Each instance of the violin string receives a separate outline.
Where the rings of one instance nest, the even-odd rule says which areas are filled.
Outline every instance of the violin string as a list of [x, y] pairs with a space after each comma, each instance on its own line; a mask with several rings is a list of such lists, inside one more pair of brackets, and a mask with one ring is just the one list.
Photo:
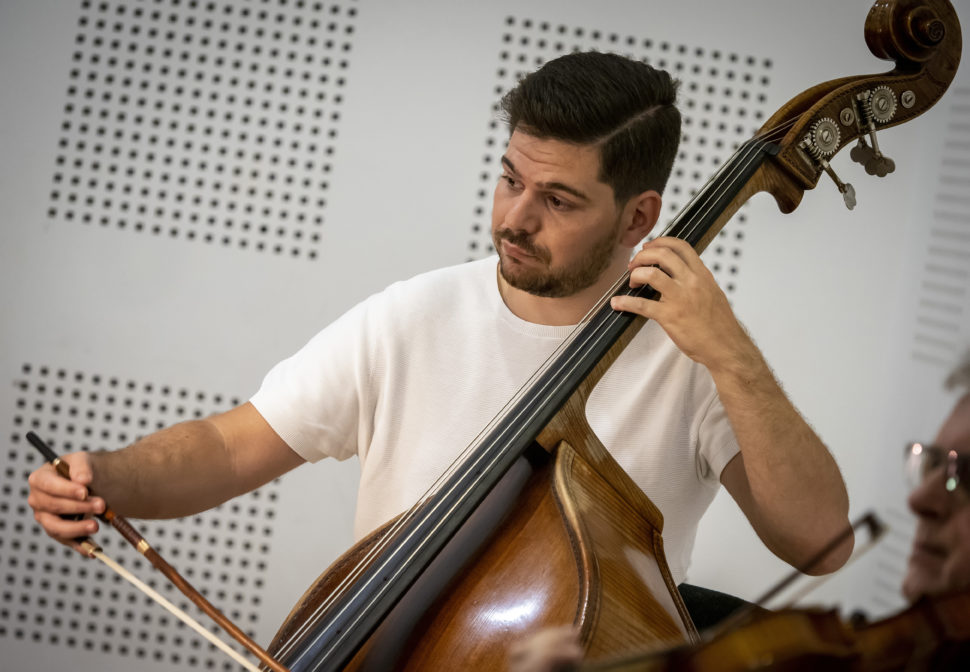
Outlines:
[[[533, 386], [540, 377], [548, 372], [564, 350], [572, 347], [585, 325], [629, 279], [628, 271], [617, 280], [587, 313], [583, 319], [503, 408], [449, 466], [416, 503], [396, 520], [379, 541], [303, 623], [302, 627], [293, 633], [280, 651], [289, 651], [307, 630], [315, 626], [337, 601], [353, 587], [359, 592], [364, 589], [357, 582], [377, 556], [389, 547], [391, 543], [399, 544], [403, 541], [397, 538], [398, 533], [412, 522], [419, 513], [430, 519], [433, 515], [443, 522], [465, 499], [459, 498], [449, 511], [442, 514], [437, 503], [444, 501], [442, 486], [459, 468], [468, 469], [477, 468], [485, 475], [503, 455], [497, 454], [485, 466], [466, 463], [481, 446], [485, 436], [504, 421], [509, 427], [523, 418], [508, 418], [506, 412], [527, 394], [535, 393]], [[792, 119], [744, 143], [731, 159], [715, 173], [689, 205], [700, 204], [702, 208], [687, 228], [687, 235], [692, 234], [702, 225], [722, 194], [736, 187], [743, 170], [753, 161], [761, 147], [757, 143], [780, 139], [798, 119]], [[609, 318], [599, 331], [603, 331], [622, 317], [618, 314]], [[719, 178], [726, 170], [730, 170], [727, 188], [722, 188]], [[595, 344], [605, 336], [594, 333], [587, 337], [588, 345]], [[678, 224], [676, 217], [661, 235], [665, 234]], [[474, 460], [488, 459], [486, 455], [479, 455]], [[429, 502], [433, 503], [430, 510], [425, 510]], [[439, 522], [433, 529], [437, 529], [443, 523]], [[415, 553], [423, 547], [420, 543]], [[576, 371], [574, 365], [569, 373]]]

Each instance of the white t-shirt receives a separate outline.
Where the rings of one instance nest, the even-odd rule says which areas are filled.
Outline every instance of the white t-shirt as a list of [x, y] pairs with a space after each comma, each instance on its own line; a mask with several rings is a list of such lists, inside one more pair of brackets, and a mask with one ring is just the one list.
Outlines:
[[[296, 354], [274, 366], [250, 401], [292, 449], [310, 462], [326, 457], [361, 459], [361, 476], [354, 530], [361, 537], [414, 504], [525, 383], [573, 328], [539, 325], [520, 320], [502, 302], [497, 283], [495, 257], [426, 273], [393, 285], [362, 302], [320, 332]], [[664, 514], [664, 548], [674, 580], [681, 582], [685, 577], [698, 522], [716, 493], [721, 471], [739, 449], [708, 370], [681, 354], [658, 325], [649, 321], [597, 384], [587, 406], [587, 416], [593, 430], [618, 462]]]

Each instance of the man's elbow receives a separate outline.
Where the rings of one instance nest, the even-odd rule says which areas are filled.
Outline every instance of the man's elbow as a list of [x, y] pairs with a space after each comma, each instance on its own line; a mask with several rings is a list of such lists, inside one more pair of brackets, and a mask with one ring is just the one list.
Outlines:
[[797, 559], [792, 564], [806, 574], [816, 576], [833, 573], [843, 567], [851, 556], [854, 548], [855, 536], [848, 519], [844, 518], [839, 525], [833, 525], [825, 526], [824, 530], [814, 535], [811, 542], [803, 544], [797, 555]]

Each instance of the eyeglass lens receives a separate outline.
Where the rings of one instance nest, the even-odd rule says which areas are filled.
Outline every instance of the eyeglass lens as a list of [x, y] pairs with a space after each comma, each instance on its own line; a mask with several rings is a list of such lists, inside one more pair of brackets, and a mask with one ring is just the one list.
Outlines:
[[915, 488], [927, 478], [936, 474], [942, 474], [944, 487], [949, 492], [953, 492], [959, 487], [970, 495], [970, 455], [963, 455], [952, 450], [947, 450], [941, 447], [927, 444], [914, 443], [906, 445], [906, 476], [910, 486]]

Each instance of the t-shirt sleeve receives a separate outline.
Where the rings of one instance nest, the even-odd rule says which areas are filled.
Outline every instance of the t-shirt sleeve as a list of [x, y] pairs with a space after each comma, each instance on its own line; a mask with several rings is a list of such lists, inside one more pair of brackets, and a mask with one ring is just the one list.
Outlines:
[[697, 430], [698, 450], [698, 472], [702, 479], [707, 480], [713, 479], [719, 483], [722, 470], [740, 450], [735, 434], [715, 388], [711, 392], [706, 404], [702, 406]]
[[368, 310], [366, 301], [349, 311], [321, 331], [296, 353], [276, 365], [267, 373], [260, 387], [249, 401], [287, 444], [304, 459], [314, 462], [328, 456], [343, 460], [357, 454], [362, 402], [360, 390], [367, 390], [367, 342], [365, 331]]

